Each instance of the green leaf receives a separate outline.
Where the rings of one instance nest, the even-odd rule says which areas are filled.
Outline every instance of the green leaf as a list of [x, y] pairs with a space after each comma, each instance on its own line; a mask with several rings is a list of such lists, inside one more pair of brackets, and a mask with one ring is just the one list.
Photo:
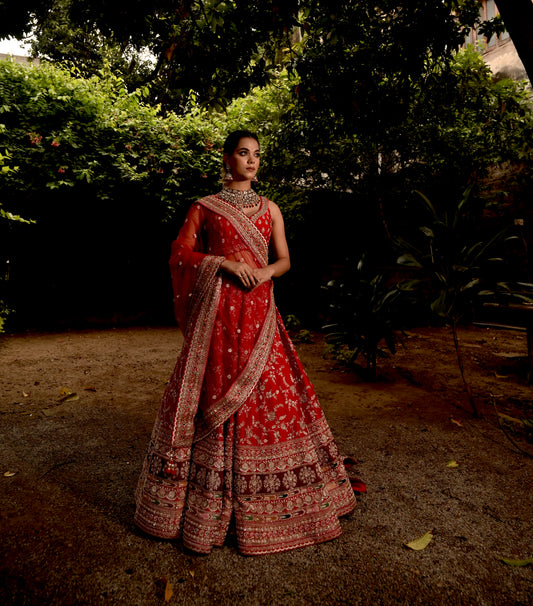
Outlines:
[[406, 253], [397, 258], [397, 263], [400, 265], [410, 266], [415, 267], [421, 268], [422, 266], [420, 262], [410, 253]]
[[403, 544], [411, 550], [419, 551], [425, 549], [430, 543], [434, 536], [433, 531], [429, 531], [417, 539]]
[[533, 564], [533, 557], [525, 559], [518, 559], [500, 558], [501, 561], [507, 565], [513, 567], [524, 567]]

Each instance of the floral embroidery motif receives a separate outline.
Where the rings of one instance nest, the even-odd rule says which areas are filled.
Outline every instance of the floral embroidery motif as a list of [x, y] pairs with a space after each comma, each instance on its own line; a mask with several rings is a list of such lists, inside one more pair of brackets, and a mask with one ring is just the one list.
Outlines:
[[286, 490], [291, 489], [295, 487], [297, 483], [297, 477], [295, 473], [293, 471], [289, 470], [283, 476], [283, 485]]
[[312, 468], [308, 467], [304, 467], [300, 470], [299, 475], [300, 481], [304, 484], [311, 484], [315, 481], [316, 477], [316, 475]]
[[272, 493], [277, 491], [280, 487], [281, 483], [279, 479], [276, 475], [267, 475], [264, 480], [263, 483], [265, 490]]

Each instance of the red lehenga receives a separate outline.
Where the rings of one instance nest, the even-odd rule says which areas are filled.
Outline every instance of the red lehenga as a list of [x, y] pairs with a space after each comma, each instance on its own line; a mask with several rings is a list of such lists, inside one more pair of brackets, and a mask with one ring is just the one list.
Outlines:
[[135, 522], [143, 530], [158, 537], [171, 538], [182, 536], [185, 547], [204, 554], [223, 543], [233, 515], [239, 550], [242, 554], [257, 555], [283, 551], [329, 540], [342, 534], [338, 517], [354, 509], [355, 498], [339, 453], [312, 386], [298, 358], [275, 306], [271, 280], [250, 291], [219, 269], [224, 259], [244, 260], [256, 268], [268, 264], [268, 243], [271, 231], [271, 218], [266, 198], [262, 198], [260, 208], [251, 218], [218, 196], [209, 196], [193, 204], [172, 250], [170, 261], [178, 322], [184, 333], [184, 345], [160, 407], [137, 489]]

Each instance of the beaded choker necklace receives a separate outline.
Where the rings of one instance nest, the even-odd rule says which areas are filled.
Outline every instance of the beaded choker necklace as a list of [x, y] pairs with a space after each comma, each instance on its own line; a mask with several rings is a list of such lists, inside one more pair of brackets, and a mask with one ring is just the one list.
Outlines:
[[259, 200], [259, 196], [253, 189], [245, 190], [241, 190], [225, 187], [216, 195], [239, 209], [247, 209], [256, 206]]

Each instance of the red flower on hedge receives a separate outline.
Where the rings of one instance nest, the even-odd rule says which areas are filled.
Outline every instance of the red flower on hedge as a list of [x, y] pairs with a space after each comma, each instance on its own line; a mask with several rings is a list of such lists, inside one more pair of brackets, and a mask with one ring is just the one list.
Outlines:
[[30, 137], [30, 141], [31, 145], [39, 145], [42, 139], [42, 136], [37, 133], [31, 132], [27, 132], [28, 136]]

